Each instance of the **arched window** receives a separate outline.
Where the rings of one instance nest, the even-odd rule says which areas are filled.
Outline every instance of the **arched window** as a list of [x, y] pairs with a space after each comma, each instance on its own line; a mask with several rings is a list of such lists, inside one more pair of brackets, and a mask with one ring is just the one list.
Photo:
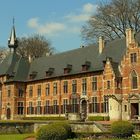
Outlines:
[[132, 71], [131, 76], [132, 89], [136, 89], [138, 86], [138, 80], [137, 75], [135, 71]]

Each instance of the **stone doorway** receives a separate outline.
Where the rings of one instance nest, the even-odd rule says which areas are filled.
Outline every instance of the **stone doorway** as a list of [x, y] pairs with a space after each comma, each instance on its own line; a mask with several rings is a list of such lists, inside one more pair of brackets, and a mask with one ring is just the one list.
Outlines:
[[82, 100], [81, 103], [81, 118], [85, 120], [87, 117], [87, 101], [86, 100]]
[[139, 104], [137, 103], [131, 103], [131, 119], [136, 119], [139, 114]]
[[11, 109], [9, 108], [7, 108], [7, 119], [10, 119], [11, 117]]

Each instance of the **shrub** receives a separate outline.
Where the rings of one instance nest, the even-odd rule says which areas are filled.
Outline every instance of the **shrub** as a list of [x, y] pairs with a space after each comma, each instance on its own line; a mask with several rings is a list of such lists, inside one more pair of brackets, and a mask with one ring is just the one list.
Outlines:
[[109, 119], [109, 117], [107, 116], [89, 116], [88, 119], [90, 121], [105, 121], [103, 120], [108, 121]]
[[119, 137], [121, 138], [126, 137], [132, 136], [134, 128], [132, 124], [130, 122], [126, 121], [117, 121], [113, 123], [112, 123], [111, 127], [111, 131], [114, 136]]
[[140, 140], [140, 135], [139, 134], [135, 134], [134, 136], [133, 134], [130, 140]]
[[66, 120], [65, 117], [54, 117], [50, 116], [52, 117], [24, 117], [23, 120], [49, 120], [47, 121], [52, 120]]
[[69, 125], [65, 123], [52, 123], [54, 124], [50, 124], [42, 127], [38, 130], [37, 135], [37, 140], [66, 140], [71, 134], [71, 129]]
[[64, 128], [66, 131], [67, 138], [71, 138], [71, 136], [72, 132], [71, 127], [68, 123], [64, 122], [56, 122], [58, 123], [54, 123], [60, 126], [64, 127]]

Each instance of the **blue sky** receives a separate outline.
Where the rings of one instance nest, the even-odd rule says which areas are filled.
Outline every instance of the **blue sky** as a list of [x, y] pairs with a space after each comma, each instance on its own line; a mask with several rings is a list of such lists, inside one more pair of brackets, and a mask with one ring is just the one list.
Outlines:
[[99, 0], [1, 0], [0, 9], [0, 46], [6, 46], [7, 48], [7, 41], [11, 32], [12, 22], [13, 16], [15, 19], [15, 25], [18, 38], [19, 37], [28, 36], [34, 34], [34, 33], [38, 33], [45, 36], [46, 38], [50, 40], [53, 47], [59, 52], [61, 52], [77, 48], [84, 44], [84, 43], [81, 38], [80, 35], [81, 26], [84, 25], [91, 15], [95, 13]]

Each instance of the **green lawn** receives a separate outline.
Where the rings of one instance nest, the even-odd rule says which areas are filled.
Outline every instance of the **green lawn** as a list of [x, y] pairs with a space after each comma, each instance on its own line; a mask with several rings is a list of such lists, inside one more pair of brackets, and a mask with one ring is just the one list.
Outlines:
[[0, 140], [23, 140], [27, 137], [35, 135], [33, 134], [8, 134], [6, 135], [0, 135]]
[[[120, 138], [100, 139], [100, 140], [129, 140], [129, 139], [119, 139]], [[83, 138], [83, 139], [68, 139], [68, 140], [90, 140], [85, 138], [85, 139]], [[97, 140], [97, 139], [92, 139], [92, 140]], [[90, 139], [91, 140], [91, 139]]]

